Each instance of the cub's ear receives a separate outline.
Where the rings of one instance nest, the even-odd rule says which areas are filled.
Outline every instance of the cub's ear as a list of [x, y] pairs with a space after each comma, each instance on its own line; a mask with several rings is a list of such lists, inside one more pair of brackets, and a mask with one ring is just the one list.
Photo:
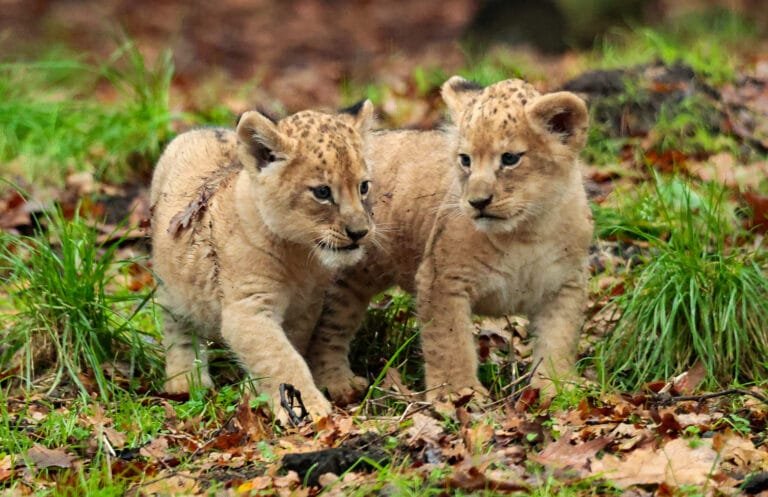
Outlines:
[[573, 93], [567, 92], [557, 92], [540, 96], [527, 104], [525, 110], [529, 123], [539, 133], [552, 136], [560, 142], [575, 151], [580, 151], [584, 146], [586, 142], [588, 122], [588, 112], [585, 102]]
[[239, 140], [240, 158], [244, 165], [254, 167], [258, 170], [262, 169], [271, 163], [280, 160], [285, 152], [289, 152], [291, 140], [283, 135], [278, 130], [277, 123], [258, 111], [248, 111], [241, 115], [237, 125], [237, 133]]
[[453, 76], [441, 86], [441, 95], [455, 122], [462, 110], [468, 105], [469, 101], [483, 89], [481, 85], [465, 79], [459, 76]]
[[362, 134], [366, 134], [374, 126], [374, 107], [371, 101], [367, 99], [364, 99], [349, 107], [339, 110], [339, 116], [345, 119]]

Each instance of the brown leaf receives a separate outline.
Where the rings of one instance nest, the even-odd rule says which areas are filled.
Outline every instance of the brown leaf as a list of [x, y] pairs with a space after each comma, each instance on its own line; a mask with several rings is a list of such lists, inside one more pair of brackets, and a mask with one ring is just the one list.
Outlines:
[[527, 412], [539, 398], [539, 390], [535, 388], [528, 388], [524, 390], [515, 404], [515, 411], [522, 413], [523, 412]]
[[529, 491], [529, 486], [522, 482], [516, 482], [508, 480], [499, 480], [490, 478], [476, 466], [473, 465], [468, 467], [455, 467], [453, 473], [446, 483], [451, 488], [473, 491], [487, 490], [508, 492], [525, 491]]
[[583, 475], [590, 474], [591, 465], [595, 458], [597, 453], [611, 443], [611, 439], [607, 437], [602, 437], [582, 443], [572, 444], [572, 434], [566, 433], [557, 441], [548, 445], [542, 452], [537, 455], [530, 455], [529, 458], [541, 464], [558, 468], [568, 468], [573, 469]]
[[717, 460], [717, 453], [711, 448], [711, 441], [701, 440], [696, 447], [691, 447], [689, 441], [682, 439], [676, 439], [666, 443], [661, 449], [654, 449], [650, 446], [633, 450], [626, 458], [621, 459], [613, 455], [607, 455], [601, 459], [592, 462], [592, 475], [599, 474], [623, 488], [635, 485], [648, 485], [665, 483], [672, 486], [691, 485], [703, 485], [707, 482]]
[[411, 416], [413, 423], [407, 430], [406, 433], [409, 438], [407, 442], [409, 446], [415, 445], [418, 446], [422, 445], [426, 442], [437, 444], [439, 440], [444, 434], [444, 429], [437, 420], [422, 413], [418, 412]]
[[102, 428], [105, 436], [106, 436], [113, 448], [117, 449], [124, 448], [127, 438], [125, 434], [120, 432], [113, 428], [109, 427]]
[[141, 495], [196, 495], [199, 491], [198, 481], [196, 477], [189, 473], [185, 472], [172, 473], [161, 474], [159, 478], [153, 480], [141, 487]]
[[27, 453], [27, 456], [34, 465], [40, 469], [52, 467], [65, 468], [71, 468], [75, 459], [73, 455], [67, 454], [65, 450], [60, 448], [54, 449], [49, 449], [36, 443]]
[[168, 455], [168, 440], [164, 437], [157, 437], [148, 444], [141, 448], [139, 452], [141, 456], [151, 459], [164, 460]]
[[394, 366], [387, 369], [386, 373], [381, 385], [381, 388], [393, 390], [398, 393], [405, 396], [413, 396], [414, 392], [408, 388], [402, 380], [399, 370]]
[[734, 471], [742, 474], [747, 473], [768, 470], [768, 452], [764, 449], [757, 449], [754, 444], [750, 439], [733, 435], [727, 436], [717, 433], [713, 442], [715, 448], [719, 448], [721, 459], [731, 467]]
[[265, 414], [260, 410], [256, 413], [250, 406], [250, 399], [248, 395], [244, 395], [237, 407], [235, 416], [240, 426], [241, 430], [245, 431], [249, 436], [251, 441], [256, 441], [264, 439], [271, 433], [269, 429], [268, 419]]
[[31, 224], [30, 211], [26, 199], [18, 192], [14, 190], [5, 198], [0, 200], [0, 229], [5, 230]]
[[679, 395], [690, 395], [697, 389], [706, 376], [707, 372], [705, 366], [701, 361], [697, 361], [691, 368], [690, 370], [675, 378], [673, 382], [673, 391]]
[[749, 191], [747, 191], [742, 195], [752, 210], [752, 215], [747, 226], [748, 229], [754, 229], [760, 233], [764, 233], [768, 232], [768, 196]]
[[0, 483], [4, 482], [10, 478], [14, 475], [14, 470], [13, 472], [14, 465], [12, 457], [9, 455], [5, 455], [7, 456], [0, 457]]

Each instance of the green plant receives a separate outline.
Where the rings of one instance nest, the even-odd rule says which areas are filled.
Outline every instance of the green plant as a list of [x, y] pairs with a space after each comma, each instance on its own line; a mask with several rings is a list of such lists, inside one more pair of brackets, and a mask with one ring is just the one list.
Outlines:
[[75, 384], [84, 395], [88, 395], [88, 388], [81, 379], [81, 373], [90, 372], [102, 397], [108, 397], [115, 387], [115, 382], [108, 380], [104, 365], [115, 364], [117, 370], [125, 370], [129, 379], [156, 377], [161, 369], [161, 357], [158, 337], [154, 330], [136, 327], [136, 317], [143, 313], [152, 313], [154, 308], [147, 305], [152, 300], [152, 292], [136, 293], [126, 291], [108, 292], [107, 288], [121, 269], [136, 261], [116, 259], [119, 242], [108, 245], [99, 241], [97, 231], [76, 215], [72, 220], [66, 220], [59, 211], [45, 217], [47, 231], [40, 225], [32, 237], [0, 234], [0, 267], [9, 273], [8, 288], [18, 313], [6, 328], [1, 331], [3, 347], [0, 351], [0, 364], [4, 369], [19, 367], [18, 375], [29, 388], [42, 370], [56, 371], [51, 390], [65, 377]]
[[768, 338], [764, 324], [768, 319], [768, 279], [758, 263], [759, 252], [729, 245], [734, 229], [726, 206], [723, 188], [711, 185], [700, 194], [679, 179], [666, 182], [656, 177], [653, 204], [657, 209], [663, 232], [658, 234], [624, 225], [616, 228], [646, 241], [650, 247], [645, 262], [635, 267], [630, 276], [626, 292], [612, 301], [621, 316], [613, 332], [599, 347], [596, 364], [606, 382], [632, 389], [654, 379], [667, 378], [685, 371], [698, 361], [703, 362], [707, 373], [703, 387], [721, 386], [732, 382], [757, 381], [768, 375]]
[[[0, 137], [0, 161], [9, 164], [6, 173], [23, 175], [27, 180], [60, 183], [70, 171], [91, 170], [101, 177], [115, 181], [121, 180], [131, 173], [148, 173], [163, 146], [172, 136], [171, 123], [173, 119], [168, 102], [173, 67], [169, 51], [163, 53], [151, 67], [133, 43], [126, 41], [106, 63], [98, 64], [85, 62], [80, 58], [55, 54], [55, 58], [43, 58], [37, 61], [7, 61], [0, 63], [0, 128], [4, 129]], [[115, 100], [108, 106], [98, 99], [99, 94]]]
[[376, 378], [391, 358], [397, 356], [397, 362], [393, 364], [398, 369], [409, 386], [420, 384], [423, 377], [423, 367], [420, 348], [417, 341], [413, 339], [420, 329], [415, 314], [414, 301], [411, 295], [399, 290], [390, 290], [374, 298], [361, 328], [352, 343], [350, 357], [353, 371], [368, 378]]
[[598, 65], [605, 68], [623, 67], [659, 60], [667, 64], [681, 62], [693, 68], [696, 73], [712, 84], [718, 85], [734, 80], [738, 61], [738, 53], [743, 52], [753, 40], [759, 37], [759, 33], [754, 23], [737, 12], [721, 9], [710, 10], [675, 18], [656, 28], [641, 27], [615, 30], [598, 43], [594, 56]]
[[662, 106], [656, 123], [653, 128], [653, 132], [658, 138], [655, 145], [660, 152], [671, 151], [678, 151], [688, 155], [705, 154], [712, 154], [723, 152], [738, 153], [739, 147], [738, 143], [733, 136], [722, 133], [719, 127], [723, 117], [711, 104], [700, 97], [688, 97], [679, 102], [671, 102]]

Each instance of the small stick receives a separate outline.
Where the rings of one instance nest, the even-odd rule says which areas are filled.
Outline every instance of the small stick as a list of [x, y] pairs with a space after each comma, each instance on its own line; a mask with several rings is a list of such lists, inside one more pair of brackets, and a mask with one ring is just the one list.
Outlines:
[[750, 396], [768, 405], [768, 397], [758, 393], [747, 390], [734, 388], [717, 392], [699, 395], [683, 396], [670, 396], [654, 395], [653, 399], [661, 403], [666, 403], [686, 401], [696, 401], [701, 402], [709, 399], [733, 395], [737, 395]]

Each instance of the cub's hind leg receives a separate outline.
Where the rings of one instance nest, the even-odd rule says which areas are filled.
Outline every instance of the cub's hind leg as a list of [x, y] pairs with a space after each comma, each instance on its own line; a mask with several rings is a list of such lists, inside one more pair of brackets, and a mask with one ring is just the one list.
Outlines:
[[193, 326], [185, 319], [174, 315], [168, 311], [164, 311], [164, 330], [163, 345], [166, 352], [166, 378], [164, 390], [169, 393], [189, 393], [191, 385], [198, 385], [204, 388], [212, 388], [213, 384], [208, 371], [206, 344], [202, 342], [204, 338], [200, 337], [195, 331]]
[[369, 301], [378, 291], [378, 287], [360, 278], [351, 277], [347, 275], [339, 278], [327, 292], [324, 301], [322, 313], [314, 330], [307, 355], [308, 362], [316, 383], [321, 388], [325, 388], [333, 401], [340, 405], [345, 405], [359, 399], [368, 386], [367, 379], [354, 374], [351, 369], [349, 359], [350, 344], [365, 317]]

